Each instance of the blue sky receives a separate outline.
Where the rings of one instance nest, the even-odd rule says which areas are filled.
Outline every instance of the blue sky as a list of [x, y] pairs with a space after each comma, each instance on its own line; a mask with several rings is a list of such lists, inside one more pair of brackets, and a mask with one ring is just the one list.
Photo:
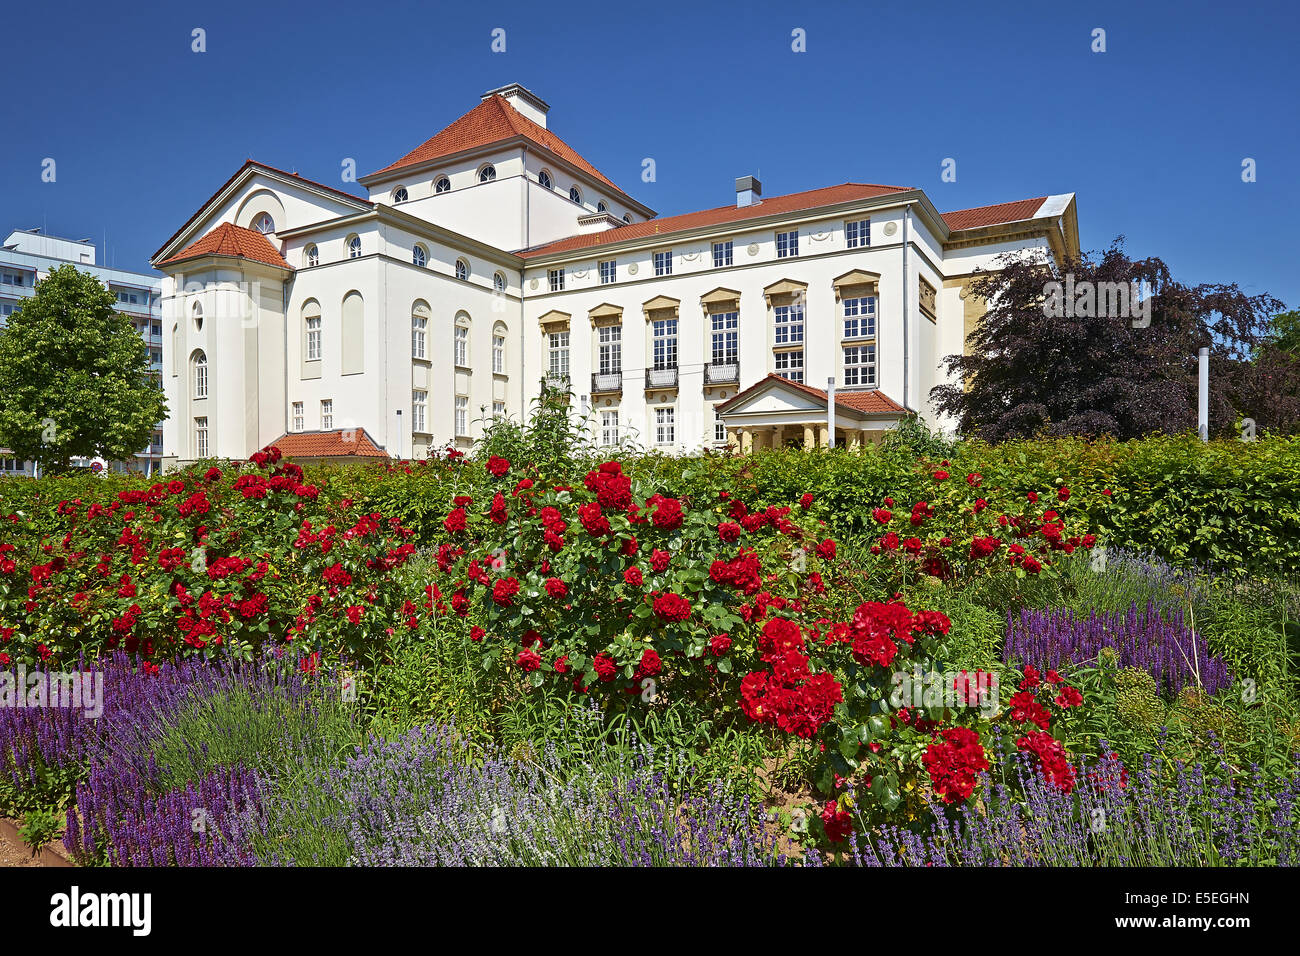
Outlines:
[[[1098, 250], [1122, 233], [1131, 256], [1161, 255], [1182, 282], [1230, 281], [1300, 308], [1300, 278], [1292, 236], [1300, 210], [1300, 129], [1293, 39], [1300, 19], [1294, 4], [1118, 3], [1035, 5], [1020, 3], [578, 3], [306, 2], [220, 2], [12, 4], [4, 16], [8, 97], [0, 164], [0, 228], [42, 226], [52, 234], [108, 240], [107, 264], [143, 269], [149, 257], [248, 156], [339, 187], [341, 162], [351, 156], [363, 174], [386, 165], [477, 104], [483, 90], [520, 81], [551, 103], [549, 126], [625, 190], [665, 215], [731, 203], [736, 176], [758, 172], [768, 196], [849, 181], [920, 186], [942, 211], [1053, 193], [1077, 192], [1083, 246]], [[1243, 184], [1240, 165], [1247, 156], [1257, 161], [1257, 182]], [[191, 30], [206, 30], [207, 52], [191, 52]], [[491, 30], [506, 30], [506, 53], [491, 52]], [[656, 160], [657, 182], [639, 179], [644, 157]], [[956, 159], [957, 182], [941, 182], [941, 162]], [[1091, 52], [1093, 29], [1106, 30], [1106, 53]], [[56, 160], [56, 182], [40, 181], [44, 158]], [[806, 53], [793, 53], [791, 32], [806, 30]]]

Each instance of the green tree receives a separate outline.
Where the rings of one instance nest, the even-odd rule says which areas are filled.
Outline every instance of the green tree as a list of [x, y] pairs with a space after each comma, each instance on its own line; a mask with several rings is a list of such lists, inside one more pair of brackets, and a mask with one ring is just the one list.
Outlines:
[[19, 458], [37, 461], [45, 471], [69, 470], [72, 457], [100, 457], [110, 461], [127, 459], [147, 444], [156, 424], [167, 415], [162, 391], [150, 373], [148, 349], [127, 318], [116, 311], [116, 298], [93, 276], [68, 265], [54, 269], [0, 331], [0, 444], [11, 449]]
[[1277, 348], [1300, 359], [1300, 309], [1279, 313], [1272, 318], [1272, 341]]

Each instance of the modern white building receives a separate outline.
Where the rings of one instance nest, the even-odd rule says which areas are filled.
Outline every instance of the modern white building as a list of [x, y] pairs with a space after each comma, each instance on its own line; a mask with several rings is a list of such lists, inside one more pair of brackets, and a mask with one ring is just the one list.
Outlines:
[[[151, 372], [160, 374], [163, 367], [163, 344], [160, 276], [97, 265], [95, 245], [91, 239], [72, 240], [46, 235], [37, 229], [11, 231], [0, 248], [0, 328], [4, 327], [8, 319], [35, 290], [35, 284], [56, 268], [69, 264], [98, 278], [118, 299], [118, 311], [127, 317], [149, 349]], [[108, 463], [109, 467], [119, 471], [132, 470], [152, 474], [160, 468], [163, 457], [163, 425], [159, 423], [148, 445], [129, 461]], [[7, 449], [0, 448], [0, 475], [33, 475], [34, 462], [16, 460]], [[103, 461], [75, 458], [73, 463], [83, 467], [104, 466]]]
[[973, 273], [1013, 249], [1059, 261], [1079, 250], [1074, 195], [1055, 195], [941, 214], [921, 189], [853, 182], [766, 198], [752, 175], [736, 179], [737, 193], [717, 208], [663, 218], [626, 193], [548, 129], [548, 104], [518, 84], [484, 93], [478, 106], [390, 165], [359, 179], [365, 199], [249, 159], [155, 254], [154, 265], [163, 272], [164, 378], [170, 415], [163, 436], [172, 461], [246, 456], [271, 442], [310, 459], [372, 454], [422, 458], [430, 449], [471, 444], [492, 416], [524, 417], [546, 377], [567, 384], [603, 443], [626, 441], [681, 452], [708, 447], [827, 443], [827, 381], [835, 379], [835, 438], [842, 444], [874, 439], [908, 412], [944, 428], [927, 396], [942, 379], [941, 357], [960, 351], [981, 307], [967, 292]]

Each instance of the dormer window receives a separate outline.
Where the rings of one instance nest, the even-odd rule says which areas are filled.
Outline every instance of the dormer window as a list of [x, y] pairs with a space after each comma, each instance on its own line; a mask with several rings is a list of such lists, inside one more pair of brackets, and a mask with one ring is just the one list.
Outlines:
[[494, 165], [488, 164], [481, 169], [478, 176], [480, 183], [486, 183], [496, 180], [496, 171]]
[[445, 176], [440, 176], [435, 183], [435, 194], [447, 192], [450, 190], [451, 186], [449, 179]]
[[254, 221], [254, 229], [258, 232], [264, 235], [272, 233], [276, 230], [272, 217], [267, 213], [263, 213]]
[[576, 203], [581, 204], [582, 200], [581, 193], [577, 186], [571, 186], [569, 193], [569, 198]]
[[408, 201], [409, 197], [408, 190], [404, 187], [398, 187], [393, 193], [392, 197], [394, 203], [403, 203]]
[[552, 180], [550, 174], [545, 170], [541, 170], [538, 175], [538, 181], [541, 186], [548, 189], [552, 188]]

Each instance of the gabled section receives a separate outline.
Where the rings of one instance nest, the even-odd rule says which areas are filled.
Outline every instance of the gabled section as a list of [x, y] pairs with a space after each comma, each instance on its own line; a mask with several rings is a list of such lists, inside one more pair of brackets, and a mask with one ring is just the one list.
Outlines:
[[223, 222], [213, 230], [177, 254], [157, 264], [159, 268], [206, 256], [220, 256], [250, 260], [288, 271], [294, 270], [264, 235], [253, 230]]
[[[178, 249], [194, 238], [207, 223], [225, 213], [238, 211], [231, 208], [234, 200], [244, 194], [252, 179], [260, 179], [273, 190], [279, 187], [302, 197], [321, 211], [318, 219], [322, 220], [373, 209], [373, 204], [367, 200], [289, 172], [249, 159], [158, 249], [150, 259], [153, 264], [176, 258]], [[306, 223], [277, 222], [277, 233]]]
[[[775, 422], [784, 419], [803, 421], [809, 413], [815, 412], [824, 418], [826, 413], [827, 393], [823, 390], [787, 379], [770, 372], [766, 377], [717, 407], [718, 412], [726, 417], [758, 414], [773, 417]], [[903, 407], [878, 390], [835, 392], [837, 417], [843, 416], [847, 421], [897, 421], [907, 414]]]

